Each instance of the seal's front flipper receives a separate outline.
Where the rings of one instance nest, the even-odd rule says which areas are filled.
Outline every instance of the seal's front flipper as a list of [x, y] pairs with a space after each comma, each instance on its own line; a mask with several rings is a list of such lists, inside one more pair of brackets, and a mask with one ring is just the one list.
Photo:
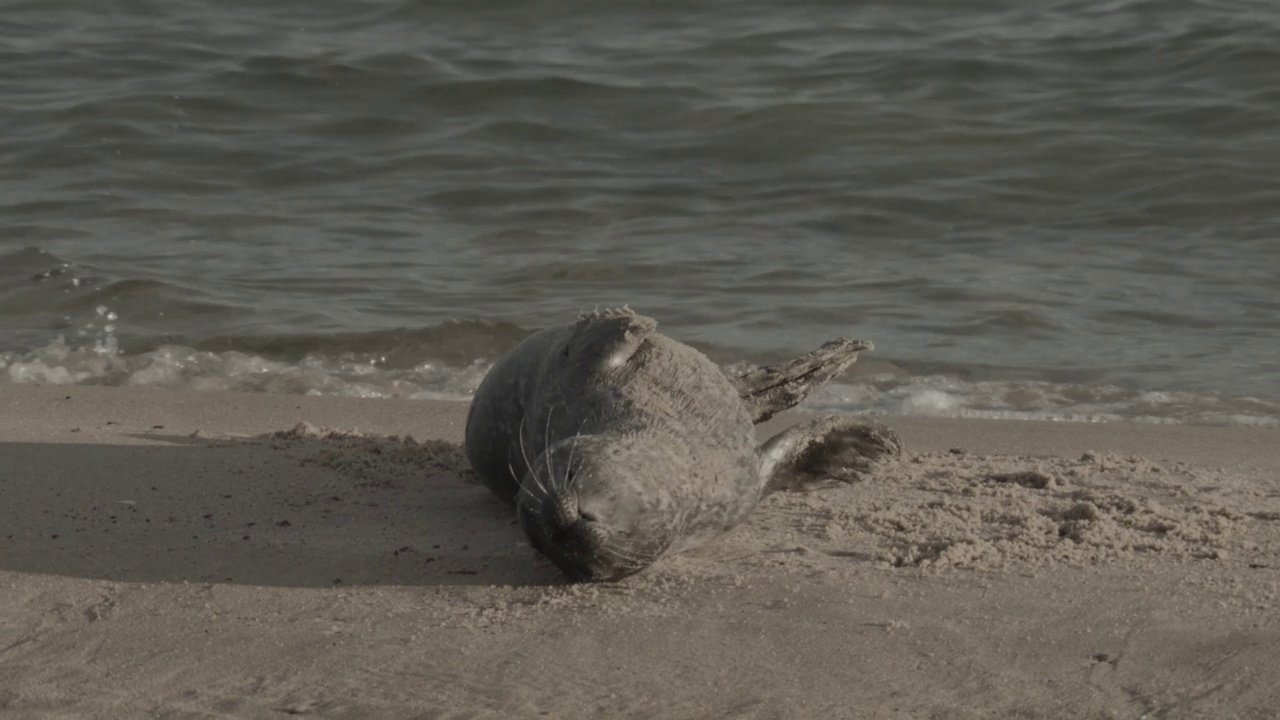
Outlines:
[[834, 482], [851, 482], [871, 472], [880, 461], [902, 455], [902, 443], [896, 432], [880, 423], [847, 416], [828, 416], [801, 423], [785, 430], [766, 442], [761, 450], [761, 473], [766, 479], [766, 492], [815, 489]]
[[581, 362], [595, 365], [595, 370], [601, 372], [620, 367], [626, 363], [646, 339], [656, 331], [657, 322], [652, 318], [637, 314], [628, 307], [610, 309], [581, 315], [573, 327], [563, 350], [563, 356], [572, 361]]
[[858, 352], [864, 350], [871, 351], [875, 349], [870, 341], [841, 339], [826, 343], [817, 350], [783, 364], [757, 368], [730, 379], [757, 424], [799, 403], [814, 389], [842, 372], [856, 361]]

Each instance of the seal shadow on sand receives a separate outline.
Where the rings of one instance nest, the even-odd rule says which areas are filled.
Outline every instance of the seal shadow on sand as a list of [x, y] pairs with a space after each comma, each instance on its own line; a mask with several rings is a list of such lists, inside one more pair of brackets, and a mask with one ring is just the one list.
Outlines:
[[150, 445], [0, 443], [0, 495], [0, 568], [13, 571], [134, 582], [230, 583], [265, 586], [326, 587], [349, 585], [559, 585], [567, 582], [558, 570], [529, 547], [508, 508], [471, 476], [460, 446], [445, 442], [319, 431], [304, 425], [294, 430], [250, 438], [144, 435]]

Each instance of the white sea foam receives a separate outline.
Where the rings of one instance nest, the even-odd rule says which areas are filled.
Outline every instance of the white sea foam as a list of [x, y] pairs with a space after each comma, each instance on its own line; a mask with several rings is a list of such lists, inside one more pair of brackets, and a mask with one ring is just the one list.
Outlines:
[[1245, 398], [1172, 391], [1141, 392], [1108, 385], [1094, 386], [1025, 381], [967, 381], [945, 376], [900, 377], [887, 375], [867, 377], [859, 384], [834, 383], [819, 389], [801, 406], [808, 412], [855, 412], [876, 415], [906, 415], [1008, 419], [1034, 419], [1079, 422], [1102, 422], [1122, 420], [1151, 423], [1184, 423], [1226, 425], [1280, 426], [1280, 404]]
[[461, 368], [430, 362], [402, 370], [385, 370], [372, 363], [310, 354], [294, 364], [237, 351], [211, 352], [168, 344], [144, 353], [124, 354], [111, 342], [74, 348], [61, 337], [34, 352], [0, 354], [0, 379], [17, 384], [82, 384], [202, 390], [269, 392], [294, 394], [447, 399], [468, 399], [487, 370], [488, 364], [479, 362]]
[[[0, 353], [0, 380], [20, 384], [70, 385], [74, 384], [388, 398], [464, 400], [472, 396], [491, 364], [481, 360], [462, 366], [429, 360], [407, 368], [388, 368], [383, 357], [358, 357], [347, 351], [334, 356], [312, 352], [293, 362], [236, 350], [211, 351], [170, 344], [132, 355], [121, 350], [115, 333], [119, 314], [101, 305], [83, 326], [71, 329], [73, 342], [62, 336], [32, 351]], [[1025, 381], [971, 381], [943, 375], [908, 377], [886, 374], [861, 377], [859, 383], [833, 383], [818, 389], [800, 408], [809, 412], [847, 412], [864, 414], [1059, 420], [1077, 422], [1134, 421], [1160, 423], [1280, 426], [1280, 404], [1257, 399], [1171, 391], [1137, 391], [1110, 385], [1093, 386]], [[726, 368], [727, 373], [742, 370], [741, 363]]]
[[960, 401], [955, 397], [943, 391], [927, 388], [907, 395], [901, 402], [901, 409], [904, 414], [944, 414], [954, 411], [960, 405]]
[[[0, 353], [0, 380], [20, 384], [82, 384], [202, 390], [239, 391], [380, 398], [467, 400], [491, 366], [482, 360], [463, 366], [428, 361], [408, 369], [386, 369], [378, 361], [310, 354], [293, 363], [239, 351], [213, 352], [168, 344], [140, 354], [121, 353], [114, 336], [101, 327], [77, 346], [60, 337], [35, 351]], [[800, 408], [807, 412], [848, 412], [864, 414], [1054, 420], [1080, 422], [1133, 421], [1155, 423], [1280, 426], [1280, 405], [1256, 399], [1169, 391], [1134, 391], [1114, 386], [1090, 386], [1041, 382], [968, 381], [941, 375], [904, 378], [893, 375], [875, 375], [856, 383], [834, 383], [819, 389]]]

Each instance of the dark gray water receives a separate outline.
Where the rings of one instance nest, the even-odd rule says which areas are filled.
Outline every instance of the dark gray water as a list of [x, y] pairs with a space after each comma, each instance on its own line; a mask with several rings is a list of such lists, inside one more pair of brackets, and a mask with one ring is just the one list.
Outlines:
[[814, 400], [814, 405], [864, 411], [1265, 423], [1280, 422], [1280, 7], [1266, 0], [801, 2], [270, 2], [79, 2], [0, 2], [0, 379], [407, 396], [467, 395], [491, 358], [531, 329], [571, 319], [579, 310], [627, 302], [726, 364], [772, 360], [840, 335], [872, 338], [879, 348], [859, 374]]

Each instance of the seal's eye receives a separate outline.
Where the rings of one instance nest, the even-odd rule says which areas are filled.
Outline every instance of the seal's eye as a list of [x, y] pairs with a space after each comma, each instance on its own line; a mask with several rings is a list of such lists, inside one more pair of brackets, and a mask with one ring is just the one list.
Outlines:
[[598, 518], [594, 514], [580, 510], [579, 515], [581, 519], [590, 522], [597, 522]]

